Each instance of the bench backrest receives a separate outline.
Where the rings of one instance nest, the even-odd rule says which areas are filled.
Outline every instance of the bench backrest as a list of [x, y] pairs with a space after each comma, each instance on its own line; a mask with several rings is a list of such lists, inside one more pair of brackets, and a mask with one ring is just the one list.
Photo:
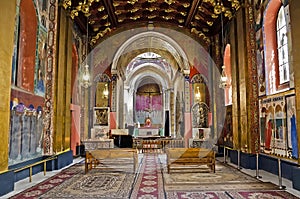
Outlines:
[[187, 158], [201, 158], [208, 157], [214, 159], [215, 157], [215, 152], [212, 150], [201, 148], [170, 148], [166, 151], [169, 159]]

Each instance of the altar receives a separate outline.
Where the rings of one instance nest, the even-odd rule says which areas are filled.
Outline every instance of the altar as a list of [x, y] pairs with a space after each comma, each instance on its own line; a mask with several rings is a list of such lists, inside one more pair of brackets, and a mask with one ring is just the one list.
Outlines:
[[159, 128], [147, 127], [143, 127], [145, 128], [138, 128], [138, 131], [136, 137], [143, 137], [156, 136], [160, 136]]

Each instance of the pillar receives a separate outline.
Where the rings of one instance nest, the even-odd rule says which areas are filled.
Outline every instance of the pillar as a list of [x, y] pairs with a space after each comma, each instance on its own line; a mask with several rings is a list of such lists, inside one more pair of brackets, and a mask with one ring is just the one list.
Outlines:
[[[299, 57], [300, 49], [299, 50], [300, 42], [300, 28], [297, 22], [299, 21], [300, 15], [300, 1], [298, 0], [289, 0], [290, 17], [291, 33], [291, 43], [292, 49], [290, 57], [292, 58], [290, 63], [293, 69], [294, 73], [294, 77], [296, 102], [296, 120], [298, 136], [298, 154], [300, 154], [300, 133], [299, 135], [300, 129], [300, 69], [299, 71], [300, 65], [300, 55]], [[300, 158], [298, 158], [298, 164], [300, 164]]]
[[0, 17], [0, 23], [2, 28], [0, 30], [0, 41], [1, 45], [0, 52], [0, 109], [0, 130], [1, 128], [0, 135], [0, 172], [8, 170], [8, 154], [9, 150], [8, 145], [9, 135], [10, 113], [10, 99], [11, 89], [10, 87], [11, 83], [12, 55], [13, 55], [15, 23], [16, 7], [16, 1], [0, 1], [0, 10], [4, 17]]

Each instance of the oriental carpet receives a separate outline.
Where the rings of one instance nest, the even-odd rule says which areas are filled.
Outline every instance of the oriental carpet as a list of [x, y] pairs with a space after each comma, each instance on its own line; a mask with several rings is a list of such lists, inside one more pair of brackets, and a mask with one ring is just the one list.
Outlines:
[[166, 168], [166, 154], [145, 154], [139, 154], [140, 163], [138, 171], [136, 173], [121, 169], [120, 170], [94, 169], [85, 174], [83, 164], [77, 164], [66, 169], [45, 181], [22, 192], [12, 197], [14, 199], [57, 198], [55, 199], [74, 199], [85, 198], [94, 199], [98, 198], [103, 199], [119, 199], [123, 198], [132, 199], [218, 199], [253, 199], [257, 198], [292, 199], [296, 199], [297, 197], [283, 190], [281, 190], [275, 185], [271, 183], [263, 182], [223, 163], [217, 162], [215, 173], [209, 172], [204, 168], [197, 168], [197, 171], [192, 168], [188, 169], [187, 172], [173, 172], [168, 174]]

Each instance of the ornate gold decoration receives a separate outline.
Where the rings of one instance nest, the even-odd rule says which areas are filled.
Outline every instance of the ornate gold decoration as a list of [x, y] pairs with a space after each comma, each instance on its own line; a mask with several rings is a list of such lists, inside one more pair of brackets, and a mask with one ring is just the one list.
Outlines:
[[157, 0], [146, 0], [150, 3], [158, 2], [157, 1]]
[[186, 16], [187, 14], [187, 12], [181, 12], [179, 13], [183, 16]]
[[182, 4], [184, 8], [188, 8], [190, 5], [190, 3], [184, 3]]
[[151, 12], [155, 11], [156, 10], [158, 9], [155, 7], [150, 7], [145, 9]]
[[231, 19], [233, 15], [232, 16], [232, 12], [228, 9], [226, 8], [224, 15], [224, 16], [229, 18], [230, 19]]
[[164, 20], [170, 20], [175, 18], [172, 16], [162, 16], [162, 18], [166, 19]]
[[100, 12], [104, 11], [105, 9], [105, 7], [103, 5], [99, 7], [98, 10]]
[[195, 14], [195, 19], [198, 20], [200, 20], [204, 18], [202, 17], [201, 16], [197, 14], [196, 16]]
[[[78, 16], [78, 12], [82, 12], [86, 17], [89, 17], [91, 15], [90, 10], [91, 5], [92, 7], [93, 2], [99, 2], [99, 0], [84, 0], [84, 2], [80, 2], [77, 4], [79, 5], [74, 8], [76, 9], [71, 10], [70, 15], [73, 20], [75, 16]], [[63, 3], [63, 7], [66, 9], [71, 6], [71, 3], [66, 0]]]
[[138, 3], [138, 0], [128, 0], [127, 3], [134, 5], [137, 1]]
[[140, 9], [138, 8], [134, 8], [130, 10], [129, 11], [129, 12], [134, 13], [138, 11]]
[[104, 20], [107, 19], [108, 17], [108, 15], [107, 14], [103, 16], [100, 18]]
[[184, 23], [184, 19], [178, 19], [179, 24], [180, 23]]
[[92, 45], [95, 44], [100, 37], [102, 38], [103, 37], [108, 33], [112, 31], [111, 30], [109, 27], [105, 28], [104, 30], [97, 33], [96, 36], [92, 37], [90, 44]]
[[199, 5], [198, 10], [201, 12], [205, 12], [205, 10], [200, 6]]
[[206, 21], [206, 23], [210, 26], [214, 25], [213, 24], [213, 22], [211, 21]]
[[172, 8], [167, 8], [169, 9], [165, 9], [164, 12], [169, 13], [177, 11]]
[[197, 35], [198, 37], [203, 39], [206, 43], [210, 43], [210, 39], [201, 31], [197, 30], [196, 28], [192, 28], [191, 31], [191, 33], [193, 33]]
[[117, 11], [116, 9], [115, 14], [118, 15], [122, 14], [122, 11], [118, 10]]
[[218, 15], [214, 14], [212, 14], [211, 17], [214, 18], [218, 18]]
[[116, 7], [120, 5], [120, 3], [118, 2], [113, 2], [113, 6]]
[[120, 23], [124, 21], [126, 19], [122, 18], [119, 18], [121, 19], [118, 19], [119, 24]]
[[176, 2], [174, 1], [176, 0], [164, 0], [165, 2], [166, 3], [170, 5]]
[[141, 16], [137, 15], [138, 16], [131, 16], [130, 19], [135, 20], [139, 19]]
[[233, 0], [231, 5], [233, 9], [234, 8], [236, 10], [238, 10], [240, 8], [240, 4], [238, 0]]
[[62, 4], [62, 5], [64, 8], [65, 9], [66, 9], [72, 5], [71, 0], [64, 0]]
[[151, 15], [150, 16], [149, 14], [148, 19], [152, 19], [156, 17], [156, 15], [154, 14]]

